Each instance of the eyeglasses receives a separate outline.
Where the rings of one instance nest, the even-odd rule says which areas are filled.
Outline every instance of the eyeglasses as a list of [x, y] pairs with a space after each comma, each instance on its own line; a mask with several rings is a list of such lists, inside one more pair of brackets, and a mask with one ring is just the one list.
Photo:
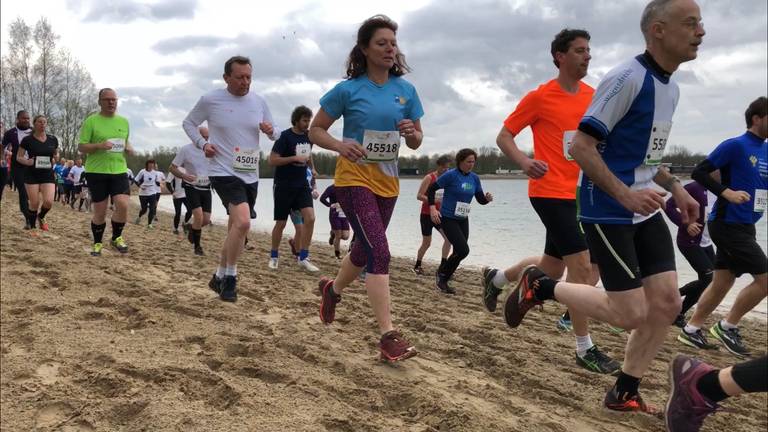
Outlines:
[[[693, 19], [687, 19], [680, 22], [683, 26], [688, 28], [692, 30], [697, 30], [700, 28], [704, 29], [704, 24], [702, 20], [695, 19], [691, 18]], [[663, 24], [667, 24], [667, 22], [663, 21], [658, 21]]]

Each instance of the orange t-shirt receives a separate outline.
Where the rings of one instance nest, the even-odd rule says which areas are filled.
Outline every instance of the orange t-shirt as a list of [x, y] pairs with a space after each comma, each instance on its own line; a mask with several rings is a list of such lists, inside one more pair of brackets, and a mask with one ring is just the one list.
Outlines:
[[553, 79], [527, 94], [503, 123], [508, 131], [516, 135], [529, 125], [532, 129], [534, 141], [534, 158], [545, 161], [549, 168], [546, 174], [538, 179], [529, 179], [529, 196], [534, 197], [568, 199], [575, 200], [576, 186], [580, 169], [576, 162], [566, 159], [564, 140], [570, 141], [591, 101], [595, 90], [583, 82], [579, 82], [579, 91], [575, 94], [566, 93], [560, 86], [557, 80]]

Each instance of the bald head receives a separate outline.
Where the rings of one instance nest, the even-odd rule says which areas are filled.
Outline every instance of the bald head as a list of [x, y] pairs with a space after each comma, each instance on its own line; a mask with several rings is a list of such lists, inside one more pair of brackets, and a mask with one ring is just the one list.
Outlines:
[[207, 141], [209, 138], [209, 131], [207, 127], [205, 127], [201, 126], [200, 128], [199, 126], [199, 132], [203, 138]]

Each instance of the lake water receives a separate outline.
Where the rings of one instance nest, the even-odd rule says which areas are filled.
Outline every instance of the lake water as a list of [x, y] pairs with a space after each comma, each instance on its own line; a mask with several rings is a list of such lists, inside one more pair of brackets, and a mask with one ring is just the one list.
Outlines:
[[[531, 206], [527, 196], [527, 181], [504, 179], [483, 180], [483, 189], [494, 194], [494, 201], [485, 207], [474, 202], [470, 219], [470, 255], [463, 261], [462, 266], [480, 266], [487, 265], [500, 268], [505, 268], [525, 257], [543, 253], [545, 230]], [[416, 200], [416, 193], [420, 184], [420, 179], [400, 179], [401, 192], [387, 234], [392, 255], [414, 258], [421, 239], [419, 220], [420, 202]], [[259, 194], [256, 205], [257, 219], [252, 221], [252, 231], [271, 232], [273, 224], [273, 212], [272, 179], [261, 179], [259, 186]], [[319, 242], [327, 242], [330, 225], [328, 219], [328, 209], [317, 201], [315, 207], [317, 218], [313, 239]], [[681, 254], [675, 249], [680, 285], [696, 279], [696, 274]], [[212, 219], [218, 224], [226, 224], [227, 216], [218, 196], [214, 194], [213, 199]], [[726, 310], [739, 290], [751, 281], [751, 277], [747, 275], [737, 279], [735, 286], [727, 296], [721, 308]], [[765, 217], [759, 221], [757, 229], [758, 242], [764, 250], [768, 249], [768, 230]], [[427, 260], [439, 261], [442, 239], [435, 232], [432, 245], [426, 256]], [[768, 311], [768, 303], [764, 300], [751, 315], [766, 319]], [[172, 198], [165, 194], [160, 201], [160, 208], [173, 213]], [[332, 179], [319, 179], [316, 184], [320, 193], [332, 183]], [[668, 222], [674, 238], [677, 227]], [[286, 235], [293, 232], [291, 228], [286, 228]], [[264, 257], [265, 265], [268, 257]]]

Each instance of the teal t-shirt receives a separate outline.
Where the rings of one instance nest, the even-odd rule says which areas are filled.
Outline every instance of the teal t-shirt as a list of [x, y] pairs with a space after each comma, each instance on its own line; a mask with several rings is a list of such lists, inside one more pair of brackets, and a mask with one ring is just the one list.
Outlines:
[[[129, 125], [127, 119], [116, 114], [112, 117], [107, 117], [103, 116], [99, 113], [95, 113], [86, 118], [81, 128], [79, 142], [83, 144], [96, 143], [112, 140], [115, 142], [122, 140], [123, 145], [128, 141], [129, 133]], [[111, 174], [125, 174], [127, 171], [127, 165], [124, 154], [124, 150], [116, 152], [109, 150], [100, 149], [88, 155], [86, 160], [85, 167], [87, 173]]]

